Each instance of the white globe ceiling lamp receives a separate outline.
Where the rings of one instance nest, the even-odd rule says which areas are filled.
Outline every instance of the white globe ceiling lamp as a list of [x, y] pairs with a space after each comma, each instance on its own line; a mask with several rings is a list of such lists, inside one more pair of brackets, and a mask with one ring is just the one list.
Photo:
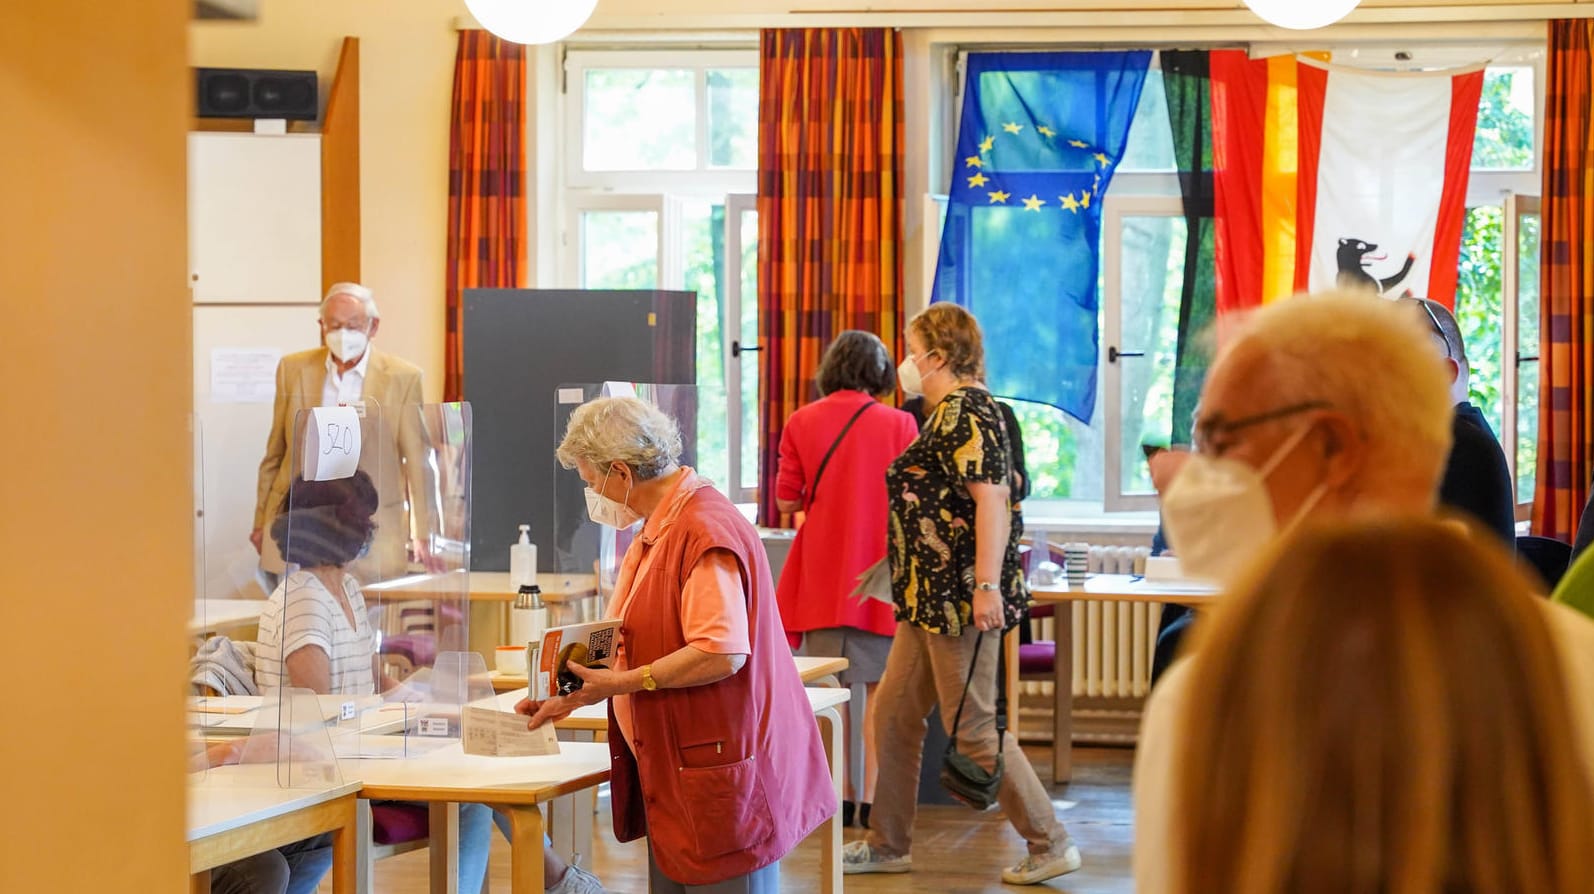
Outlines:
[[579, 29], [592, 15], [598, 0], [465, 0], [466, 8], [485, 29], [503, 39], [520, 44], [543, 44], [559, 41]]
[[1361, 0], [1244, 0], [1245, 5], [1257, 15], [1269, 23], [1284, 28], [1296, 30], [1310, 30], [1324, 27], [1340, 20], [1350, 13]]

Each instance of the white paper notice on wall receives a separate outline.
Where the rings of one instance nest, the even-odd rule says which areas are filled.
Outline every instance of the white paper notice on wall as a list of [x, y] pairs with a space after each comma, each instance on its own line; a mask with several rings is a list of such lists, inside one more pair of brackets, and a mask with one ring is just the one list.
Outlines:
[[304, 479], [312, 481], [322, 481], [348, 478], [356, 471], [361, 454], [361, 436], [359, 412], [352, 406], [318, 407], [311, 409], [311, 418], [305, 428], [304, 461]]
[[610, 381], [602, 383], [602, 397], [629, 397], [633, 398], [637, 396], [634, 384], [629, 382]]
[[575, 404], [583, 403], [584, 395], [583, 389], [576, 387], [560, 387], [557, 392], [557, 397], [558, 403], [562, 405]]
[[275, 374], [282, 352], [274, 348], [240, 348], [218, 347], [211, 350], [210, 365], [210, 400], [214, 403], [271, 403], [275, 394]]

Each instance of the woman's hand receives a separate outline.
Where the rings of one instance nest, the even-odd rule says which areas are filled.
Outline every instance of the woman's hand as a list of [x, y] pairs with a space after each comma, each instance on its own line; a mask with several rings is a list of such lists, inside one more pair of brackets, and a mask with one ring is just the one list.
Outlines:
[[980, 631], [1000, 630], [1004, 626], [1005, 614], [1001, 593], [997, 590], [976, 590], [972, 602], [972, 622]]
[[530, 716], [528, 729], [536, 729], [548, 722], [556, 722], [563, 719], [580, 707], [596, 704], [609, 697], [633, 691], [636, 687], [627, 685], [626, 678], [627, 674], [604, 668], [588, 668], [573, 661], [565, 665], [569, 671], [584, 680], [581, 688], [566, 696], [556, 696], [540, 703], [524, 698], [514, 706], [516, 712]]
[[556, 696], [539, 703], [528, 698], [520, 700], [514, 707], [515, 712], [529, 717], [528, 730], [535, 730], [547, 723], [561, 721], [583, 704], [571, 696]]

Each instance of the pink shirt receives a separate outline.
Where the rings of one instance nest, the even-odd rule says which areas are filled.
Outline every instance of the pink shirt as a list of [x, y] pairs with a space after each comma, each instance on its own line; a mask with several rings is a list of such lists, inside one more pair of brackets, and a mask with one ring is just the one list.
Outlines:
[[[680, 596], [683, 637], [690, 646], [708, 654], [751, 654], [746, 603], [736, 558], [729, 550], [717, 549], [705, 554], [691, 570]], [[643, 526], [642, 533], [631, 545], [624, 556], [617, 581], [617, 591], [610, 604], [609, 618], [624, 619], [633, 594], [630, 584], [651, 567], [655, 554], [647, 547], [659, 537], [675, 503], [686, 498], [700, 486], [711, 486], [690, 468], [683, 468], [674, 486]], [[621, 695], [612, 699], [616, 722], [628, 743], [634, 738], [630, 696]], [[614, 670], [622, 671], [630, 668], [622, 639], [616, 650]]]

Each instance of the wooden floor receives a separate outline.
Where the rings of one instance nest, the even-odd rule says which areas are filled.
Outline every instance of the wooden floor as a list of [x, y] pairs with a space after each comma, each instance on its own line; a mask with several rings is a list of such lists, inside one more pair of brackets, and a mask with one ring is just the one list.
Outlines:
[[[1022, 841], [998, 814], [978, 814], [959, 806], [925, 806], [918, 813], [912, 874], [849, 876], [845, 883], [846, 892], [903, 892], [932, 891], [964, 894], [1023, 890], [1000, 884], [999, 870], [1024, 857]], [[1083, 854], [1084, 868], [1035, 889], [1092, 894], [1118, 894], [1131, 891], [1130, 858], [1132, 835], [1130, 784], [1133, 750], [1112, 748], [1076, 748], [1075, 779], [1072, 785], [1052, 793], [1060, 814]], [[624, 894], [646, 894], [646, 842], [621, 845], [613, 839], [606, 798], [599, 801], [594, 854], [582, 861], [610, 890]], [[420, 850], [378, 862], [374, 887], [378, 894], [427, 894], [427, 851]], [[783, 894], [818, 894], [816, 874], [817, 846], [803, 845], [783, 860], [782, 889]], [[489, 871], [494, 892], [508, 892], [509, 847], [495, 831]], [[1049, 782], [1050, 748], [1025, 748], [1044, 782]], [[847, 829], [848, 839], [861, 836], [863, 830]]]

